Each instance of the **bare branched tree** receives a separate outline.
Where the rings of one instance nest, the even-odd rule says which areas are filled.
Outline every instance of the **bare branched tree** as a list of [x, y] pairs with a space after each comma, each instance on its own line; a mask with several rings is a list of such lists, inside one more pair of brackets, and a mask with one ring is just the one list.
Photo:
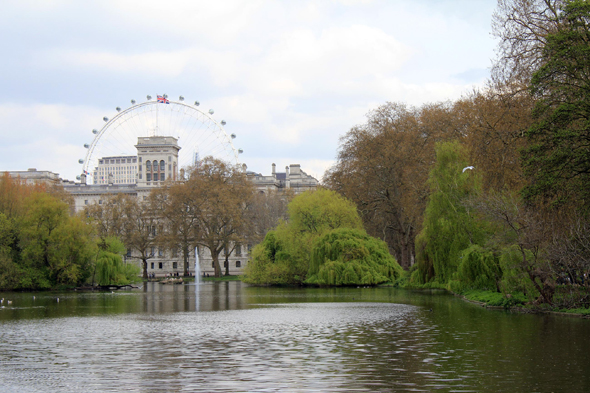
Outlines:
[[507, 81], [523, 86], [527, 86], [533, 72], [539, 68], [542, 62], [542, 53], [548, 34], [556, 30], [558, 25], [558, 13], [563, 0], [498, 0], [498, 5], [492, 20], [492, 27], [493, 35], [500, 40], [497, 51], [497, 58], [492, 69], [492, 78], [501, 84]]

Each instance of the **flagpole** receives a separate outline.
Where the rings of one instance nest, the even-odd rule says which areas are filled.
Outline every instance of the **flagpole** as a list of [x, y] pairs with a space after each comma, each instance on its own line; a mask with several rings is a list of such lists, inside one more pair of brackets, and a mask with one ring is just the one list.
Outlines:
[[159, 107], [159, 103], [157, 100], [156, 105], [156, 125], [154, 133], [153, 137], [158, 135], [158, 116], [159, 110], [158, 112]]

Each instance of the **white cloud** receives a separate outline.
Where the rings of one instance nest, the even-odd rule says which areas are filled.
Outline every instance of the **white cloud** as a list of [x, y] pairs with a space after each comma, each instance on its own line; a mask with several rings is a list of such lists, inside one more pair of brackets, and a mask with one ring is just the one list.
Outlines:
[[83, 51], [51, 49], [41, 53], [33, 61], [43, 63], [44, 66], [56, 69], [62, 68], [65, 61], [71, 67], [81, 67], [85, 69], [98, 70], [105, 72], [128, 73], [134, 74], [139, 73], [151, 75], [179, 76], [185, 68], [191, 57], [189, 51], [163, 52], [152, 52], [137, 54], [125, 54], [109, 52]]
[[97, 125], [100, 118], [100, 112], [94, 108], [82, 106], [70, 106], [61, 104], [51, 105], [26, 105], [9, 104], [0, 106], [0, 119], [2, 126], [2, 136], [3, 142], [0, 157], [0, 169], [5, 170], [23, 170], [30, 167], [57, 172], [63, 177], [72, 179], [80, 173], [82, 167], [76, 162], [80, 158], [84, 158], [86, 151], [82, 144], [90, 143], [93, 137], [91, 130]]

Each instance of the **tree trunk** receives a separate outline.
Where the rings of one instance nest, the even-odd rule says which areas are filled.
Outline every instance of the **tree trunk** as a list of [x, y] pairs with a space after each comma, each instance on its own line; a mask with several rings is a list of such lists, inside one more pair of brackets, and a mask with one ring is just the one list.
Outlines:
[[224, 261], [225, 269], [225, 276], [229, 276], [230, 275], [229, 270], [229, 259], [228, 261], [229, 255], [227, 254], [225, 254], [225, 263]]
[[143, 279], [147, 280], [148, 279], [147, 266], [148, 266], [147, 259], [143, 258], [142, 257], [143, 274]]
[[189, 253], [187, 245], [183, 246], [183, 257], [184, 273], [183, 273], [185, 277], [189, 275], [188, 273], [189, 265]]
[[214, 251], [212, 251], [212, 256], [214, 267], [214, 276], [218, 278], [221, 277], [221, 268], [219, 262], [219, 253]]

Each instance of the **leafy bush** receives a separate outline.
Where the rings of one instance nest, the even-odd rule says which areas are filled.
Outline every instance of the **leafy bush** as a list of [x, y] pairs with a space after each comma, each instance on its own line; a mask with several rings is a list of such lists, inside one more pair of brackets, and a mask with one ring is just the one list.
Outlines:
[[374, 285], [386, 282], [391, 282], [401, 277], [402, 269], [389, 252], [386, 244], [382, 241], [369, 236], [363, 231], [356, 229], [340, 228], [329, 232], [319, 239], [314, 247], [307, 280], [307, 284], [328, 285]]

